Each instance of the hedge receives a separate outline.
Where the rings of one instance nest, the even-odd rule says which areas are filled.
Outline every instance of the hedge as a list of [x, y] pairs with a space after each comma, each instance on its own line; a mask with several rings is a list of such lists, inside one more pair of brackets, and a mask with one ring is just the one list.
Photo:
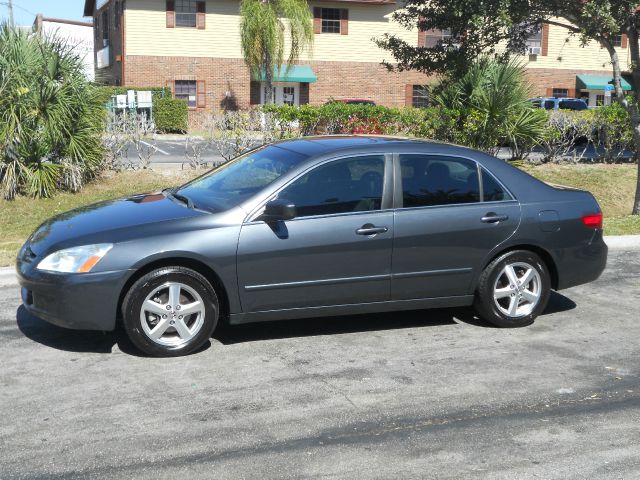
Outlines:
[[[461, 125], [459, 121], [463, 112], [440, 107], [418, 108], [389, 108], [380, 106], [343, 104], [337, 102], [318, 106], [303, 105], [299, 107], [286, 105], [280, 106], [270, 105], [262, 107], [262, 111], [273, 116], [283, 127], [294, 125], [298, 135], [333, 134], [377, 134], [398, 135], [425, 138], [479, 148], [473, 142], [470, 133], [471, 128], [467, 124]], [[633, 137], [627, 112], [618, 103], [591, 110], [576, 112], [562, 110], [558, 111], [542, 111], [547, 118], [546, 126], [539, 136], [526, 145], [513, 146], [505, 138], [500, 145], [512, 147], [514, 156], [526, 157], [530, 152], [536, 150], [543, 153], [546, 161], [563, 160], [567, 155], [576, 157], [575, 147], [577, 143], [593, 145], [598, 151], [600, 159], [609, 162], [620, 159], [625, 150], [633, 150]], [[581, 148], [577, 160], [581, 160], [587, 149]]]
[[155, 124], [158, 131], [164, 133], [186, 133], [188, 129], [188, 105], [184, 100], [176, 99], [169, 97], [160, 97], [154, 99], [153, 110]]

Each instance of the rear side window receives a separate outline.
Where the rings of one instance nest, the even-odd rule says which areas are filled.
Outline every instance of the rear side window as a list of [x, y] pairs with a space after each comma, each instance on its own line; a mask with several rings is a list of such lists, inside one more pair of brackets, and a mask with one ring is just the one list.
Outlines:
[[383, 155], [369, 155], [337, 160], [318, 166], [298, 179], [281, 191], [278, 197], [292, 202], [296, 207], [298, 217], [347, 213], [380, 210], [382, 202], [384, 169], [385, 160]]
[[483, 168], [482, 171], [483, 195], [483, 201], [487, 202], [492, 201], [498, 201], [513, 200], [512, 196], [498, 183], [496, 179]]
[[480, 202], [480, 191], [477, 166], [475, 162], [466, 159], [429, 155], [400, 155], [400, 162], [402, 171], [403, 203], [404, 208], [471, 203]]

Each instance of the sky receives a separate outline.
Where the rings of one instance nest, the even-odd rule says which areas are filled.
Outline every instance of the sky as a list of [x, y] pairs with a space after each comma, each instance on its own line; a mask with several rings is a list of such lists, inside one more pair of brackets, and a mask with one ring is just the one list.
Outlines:
[[[16, 25], [32, 25], [35, 19], [36, 13], [41, 13], [45, 16], [70, 20], [81, 20], [90, 21], [90, 18], [83, 19], [83, 14], [84, 0], [13, 0], [14, 8], [14, 17]], [[0, 0], [0, 22], [8, 19], [8, 0]]]

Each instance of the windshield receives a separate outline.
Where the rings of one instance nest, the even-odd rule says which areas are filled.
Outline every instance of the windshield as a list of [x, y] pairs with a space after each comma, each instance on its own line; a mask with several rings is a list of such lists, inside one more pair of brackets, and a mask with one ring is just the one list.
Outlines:
[[174, 193], [187, 199], [196, 207], [215, 212], [224, 211], [233, 208], [260, 191], [307, 158], [305, 155], [272, 145], [263, 147], [245, 154], [174, 191]]

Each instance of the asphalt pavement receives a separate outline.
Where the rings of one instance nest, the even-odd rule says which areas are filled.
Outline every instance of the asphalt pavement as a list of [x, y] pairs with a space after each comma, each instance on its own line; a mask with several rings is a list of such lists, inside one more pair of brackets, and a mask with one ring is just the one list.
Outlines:
[[139, 357], [120, 333], [74, 332], [49, 325], [21, 309], [18, 290], [9, 282], [0, 287], [0, 479], [35, 478], [109, 478], [138, 479], [191, 478], [510, 479], [640, 479], [640, 251], [612, 250], [606, 271], [597, 282], [553, 294], [547, 311], [532, 327], [510, 330], [491, 328], [466, 309], [408, 312], [227, 327], [217, 332], [208, 347], [186, 358], [158, 359]]

